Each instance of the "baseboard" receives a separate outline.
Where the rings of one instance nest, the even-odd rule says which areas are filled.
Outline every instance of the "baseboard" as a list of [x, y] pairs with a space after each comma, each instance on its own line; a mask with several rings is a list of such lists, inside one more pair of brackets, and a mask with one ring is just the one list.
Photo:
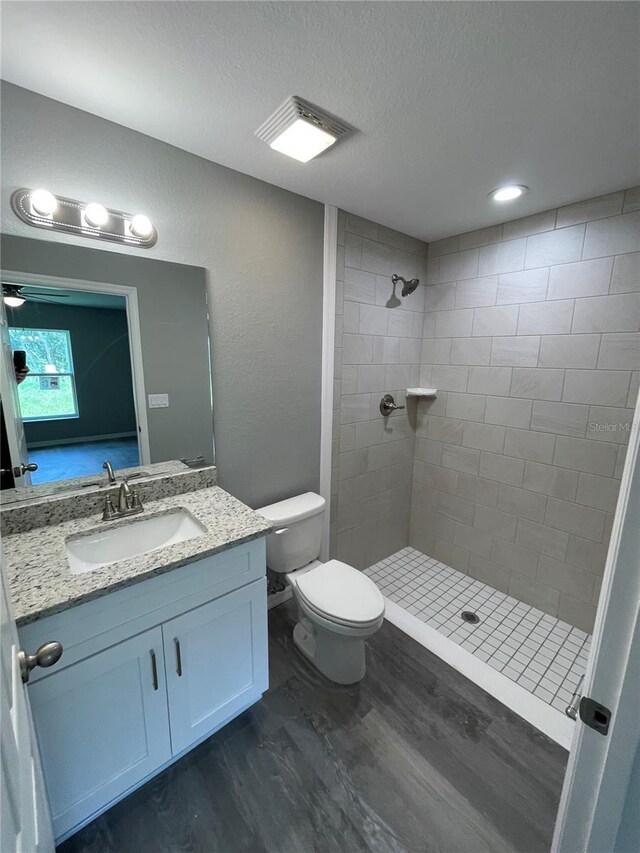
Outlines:
[[564, 748], [569, 750], [572, 742], [575, 722], [562, 713], [494, 669], [389, 599], [385, 597], [385, 618], [434, 654]]
[[284, 588], [284, 590], [268, 595], [267, 604], [269, 610], [285, 602], [292, 598], [292, 591], [290, 587]]
[[27, 442], [28, 449], [37, 449], [56, 446], [95, 442], [129, 438], [137, 438], [137, 432], [131, 432], [78, 437], [34, 442]]

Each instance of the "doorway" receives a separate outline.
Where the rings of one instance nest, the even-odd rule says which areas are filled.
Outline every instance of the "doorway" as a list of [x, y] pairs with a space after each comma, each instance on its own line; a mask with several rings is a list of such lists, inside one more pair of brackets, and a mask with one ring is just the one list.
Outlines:
[[103, 285], [98, 289], [91, 283], [61, 282], [54, 285], [39, 276], [37, 281], [23, 280], [8, 285], [3, 277], [3, 299], [12, 359], [11, 377], [16, 379], [15, 417], [9, 420], [19, 433], [17, 444], [26, 449], [27, 459], [20, 459], [29, 469], [31, 485], [45, 484], [101, 473], [104, 460], [108, 458], [116, 469], [134, 468], [145, 462], [145, 444], [148, 440], [138, 417], [139, 399], [144, 400], [144, 390], [140, 388], [141, 370], [136, 370], [134, 355], [137, 326], [132, 315], [129, 288]]

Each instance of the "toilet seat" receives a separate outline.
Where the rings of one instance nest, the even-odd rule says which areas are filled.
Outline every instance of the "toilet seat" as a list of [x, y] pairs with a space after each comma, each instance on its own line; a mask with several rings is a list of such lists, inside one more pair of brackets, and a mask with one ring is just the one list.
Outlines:
[[338, 625], [356, 628], [366, 628], [378, 622], [384, 614], [384, 598], [375, 584], [366, 576], [351, 566], [338, 560], [331, 560], [299, 575], [296, 579], [296, 587], [299, 595], [309, 609], [325, 619]]

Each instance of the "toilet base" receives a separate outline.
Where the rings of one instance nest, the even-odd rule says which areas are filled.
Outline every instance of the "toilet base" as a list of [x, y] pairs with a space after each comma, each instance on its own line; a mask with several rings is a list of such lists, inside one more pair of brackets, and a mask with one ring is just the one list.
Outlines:
[[364, 677], [366, 669], [365, 650], [365, 643], [363, 639], [332, 634], [311, 623], [307, 618], [301, 615], [300, 621], [296, 624], [293, 633], [293, 639], [296, 646], [302, 653], [326, 678], [337, 684], [348, 685], [356, 683]]

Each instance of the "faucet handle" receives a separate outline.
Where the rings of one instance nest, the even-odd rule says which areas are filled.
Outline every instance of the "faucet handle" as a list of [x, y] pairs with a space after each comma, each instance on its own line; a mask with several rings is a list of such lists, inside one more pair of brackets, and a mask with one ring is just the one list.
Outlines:
[[116, 516], [116, 511], [113, 505], [112, 498], [108, 495], [105, 499], [105, 501], [102, 518], [103, 521], [107, 521], [110, 520]]
[[133, 490], [131, 497], [131, 503], [130, 505], [131, 509], [138, 509], [142, 510], [143, 506], [141, 501], [137, 490]]

